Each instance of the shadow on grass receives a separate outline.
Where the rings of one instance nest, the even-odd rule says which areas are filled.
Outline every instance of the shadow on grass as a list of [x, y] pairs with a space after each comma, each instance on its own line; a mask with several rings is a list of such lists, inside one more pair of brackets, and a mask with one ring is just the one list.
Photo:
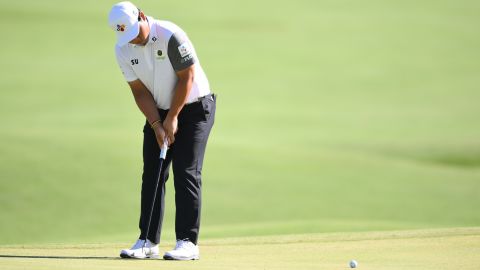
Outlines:
[[84, 260], [120, 260], [123, 258], [115, 257], [103, 257], [83, 256], [44, 256], [24, 255], [4, 255], [0, 254], [0, 258], [12, 258], [33, 259], [60, 259], [73, 260], [77, 259]]

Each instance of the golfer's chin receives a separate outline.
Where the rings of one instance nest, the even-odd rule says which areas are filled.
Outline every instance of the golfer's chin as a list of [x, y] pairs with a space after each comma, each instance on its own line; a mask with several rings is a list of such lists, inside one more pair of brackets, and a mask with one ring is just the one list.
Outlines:
[[138, 46], [145, 46], [148, 42], [148, 36], [143, 39], [139, 39], [138, 37], [129, 42], [130, 44]]

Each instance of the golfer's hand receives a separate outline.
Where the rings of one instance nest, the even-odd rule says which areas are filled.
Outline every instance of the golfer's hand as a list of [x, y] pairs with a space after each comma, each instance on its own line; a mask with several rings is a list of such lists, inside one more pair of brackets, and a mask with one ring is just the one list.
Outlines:
[[159, 146], [161, 148], [163, 144], [165, 139], [166, 139], [166, 133], [162, 126], [157, 124], [158, 125], [155, 125], [153, 129], [155, 133], [156, 139]]
[[177, 131], [178, 127], [178, 119], [177, 117], [173, 117], [169, 115], [168, 114], [164, 122], [163, 123], [163, 127], [165, 131], [166, 135], [168, 139], [169, 145], [173, 144], [175, 139], [175, 137], [174, 136]]

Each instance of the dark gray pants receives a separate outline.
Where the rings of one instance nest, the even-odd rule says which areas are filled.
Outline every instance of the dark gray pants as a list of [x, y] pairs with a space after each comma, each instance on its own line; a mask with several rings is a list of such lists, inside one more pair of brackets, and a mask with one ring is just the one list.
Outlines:
[[[201, 210], [201, 188], [202, 182], [201, 175], [205, 151], [209, 135], [214, 122], [216, 105], [216, 99], [215, 95], [210, 95], [197, 102], [185, 105], [178, 117], [178, 131], [175, 136], [175, 143], [170, 146], [162, 168], [160, 181], [151, 222], [148, 239], [154, 243], [159, 243], [164, 213], [165, 184], [169, 175], [170, 164], [172, 164], [174, 178], [176, 213], [175, 225], [176, 239], [188, 239], [196, 244], [198, 240]], [[158, 173], [159, 159], [159, 147], [155, 135], [147, 121], [144, 127], [143, 159], [144, 165], [142, 179], [141, 204], [141, 213], [139, 226], [141, 233], [139, 239], [145, 239], [149, 214]], [[168, 111], [160, 110], [161, 119], [165, 119]]]

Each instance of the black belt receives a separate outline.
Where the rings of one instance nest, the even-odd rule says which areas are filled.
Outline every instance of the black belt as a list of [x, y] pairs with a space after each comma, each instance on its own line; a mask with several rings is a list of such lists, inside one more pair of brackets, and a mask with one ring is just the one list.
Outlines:
[[213, 100], [213, 95], [215, 94], [211, 93], [204, 96], [200, 97], [199, 97], [194, 101], [190, 103], [185, 104], [185, 106], [196, 103], [200, 102], [205, 99], [207, 98], [211, 98], [209, 99]]
[[[207, 95], [197, 98], [197, 100], [190, 103], [184, 105], [184, 107], [189, 107], [193, 105], [197, 104], [203, 101], [204, 99], [209, 98], [212, 100], [214, 100], [214, 98], [215, 94], [211, 93], [207, 94]], [[168, 109], [159, 109], [160, 112], [166, 113], [170, 110]]]

